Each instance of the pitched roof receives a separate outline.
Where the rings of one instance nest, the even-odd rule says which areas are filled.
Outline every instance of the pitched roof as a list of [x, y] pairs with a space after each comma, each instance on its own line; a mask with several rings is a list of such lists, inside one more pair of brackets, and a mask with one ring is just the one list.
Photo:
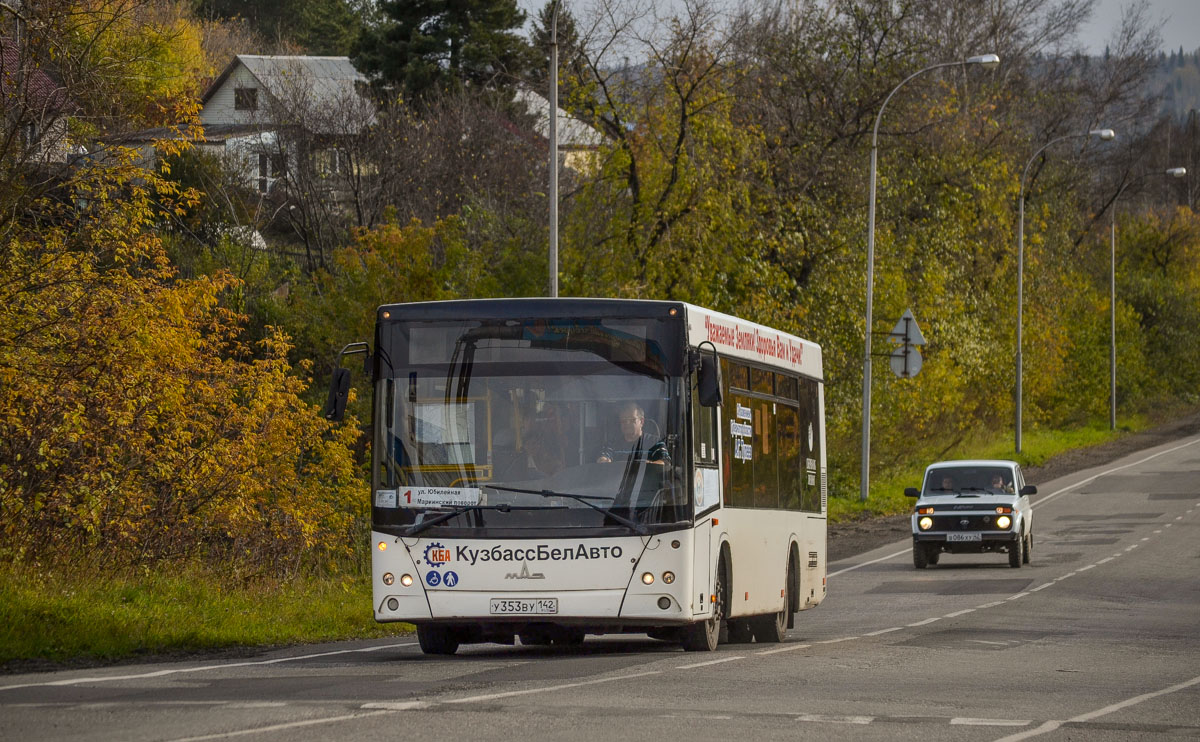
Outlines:
[[70, 113], [74, 108], [62, 87], [43, 69], [32, 64], [32, 60], [22, 59], [19, 46], [11, 38], [0, 38], [0, 94], [5, 102], [4, 108], [13, 107], [13, 98], [20, 98], [19, 104], [30, 110], [54, 114]]
[[[559, 150], [580, 149], [596, 149], [603, 143], [603, 137], [600, 132], [578, 119], [573, 117], [562, 109], [557, 108], [557, 135]], [[549, 100], [536, 92], [523, 88], [517, 91], [515, 98], [524, 104], [530, 113], [536, 117], [535, 129], [540, 136], [549, 139]]]
[[303, 85], [312, 96], [314, 103], [335, 102], [345, 96], [348, 90], [353, 91], [357, 83], [366, 83], [367, 79], [353, 67], [348, 57], [294, 56], [275, 56], [238, 54], [206, 90], [201, 99], [203, 106], [225, 82], [239, 64], [244, 66], [264, 87], [272, 95], [278, 97], [287, 92], [289, 86]]

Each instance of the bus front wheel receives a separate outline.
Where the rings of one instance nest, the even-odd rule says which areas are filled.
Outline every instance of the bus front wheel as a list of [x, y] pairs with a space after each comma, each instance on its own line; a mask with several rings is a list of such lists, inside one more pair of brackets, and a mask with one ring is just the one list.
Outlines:
[[713, 588], [715, 599], [711, 616], [708, 620], [688, 625], [682, 629], [682, 646], [687, 651], [715, 651], [719, 643], [722, 624], [725, 613], [725, 589], [724, 585], [726, 565], [723, 557], [718, 565], [715, 582]]
[[419, 644], [423, 653], [431, 655], [455, 655], [460, 643], [458, 638], [450, 627], [438, 625], [423, 624], [417, 626], [417, 635]]

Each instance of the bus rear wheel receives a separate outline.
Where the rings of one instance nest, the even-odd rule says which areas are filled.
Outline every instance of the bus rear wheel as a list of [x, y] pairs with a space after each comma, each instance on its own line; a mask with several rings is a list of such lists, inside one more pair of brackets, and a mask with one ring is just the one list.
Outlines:
[[460, 643], [458, 638], [450, 627], [430, 624], [417, 625], [417, 635], [419, 644], [424, 654], [435, 655], [455, 655]]

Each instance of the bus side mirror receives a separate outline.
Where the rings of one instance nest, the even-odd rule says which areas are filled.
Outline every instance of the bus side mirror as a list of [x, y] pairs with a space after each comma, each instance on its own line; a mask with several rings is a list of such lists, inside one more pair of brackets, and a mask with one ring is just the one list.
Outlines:
[[720, 406], [722, 402], [721, 381], [720, 367], [715, 355], [702, 355], [698, 383], [698, 395], [701, 406], [708, 407]]
[[334, 369], [323, 414], [327, 420], [341, 422], [344, 418], [351, 378], [350, 370], [340, 367]]
[[913, 487], [909, 487], [904, 490], [905, 496], [913, 498], [919, 498], [920, 492], [917, 488]]

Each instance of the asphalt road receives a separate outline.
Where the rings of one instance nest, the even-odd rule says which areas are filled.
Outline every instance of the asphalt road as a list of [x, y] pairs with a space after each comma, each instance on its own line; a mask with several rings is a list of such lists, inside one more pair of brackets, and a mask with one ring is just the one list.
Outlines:
[[0, 740], [480, 740], [637, 739], [1105, 740], [1200, 739], [1200, 439], [1193, 436], [1039, 485], [1035, 506], [1035, 546], [1031, 565], [1010, 569], [1004, 555], [943, 555], [940, 566], [913, 570], [908, 542], [902, 541], [831, 565], [827, 601], [800, 615], [785, 644], [725, 645], [712, 654], [684, 653], [675, 646], [640, 637], [595, 637], [575, 649], [467, 645], [453, 658], [426, 658], [411, 639], [300, 647], [248, 659], [164, 663], [0, 677]]

